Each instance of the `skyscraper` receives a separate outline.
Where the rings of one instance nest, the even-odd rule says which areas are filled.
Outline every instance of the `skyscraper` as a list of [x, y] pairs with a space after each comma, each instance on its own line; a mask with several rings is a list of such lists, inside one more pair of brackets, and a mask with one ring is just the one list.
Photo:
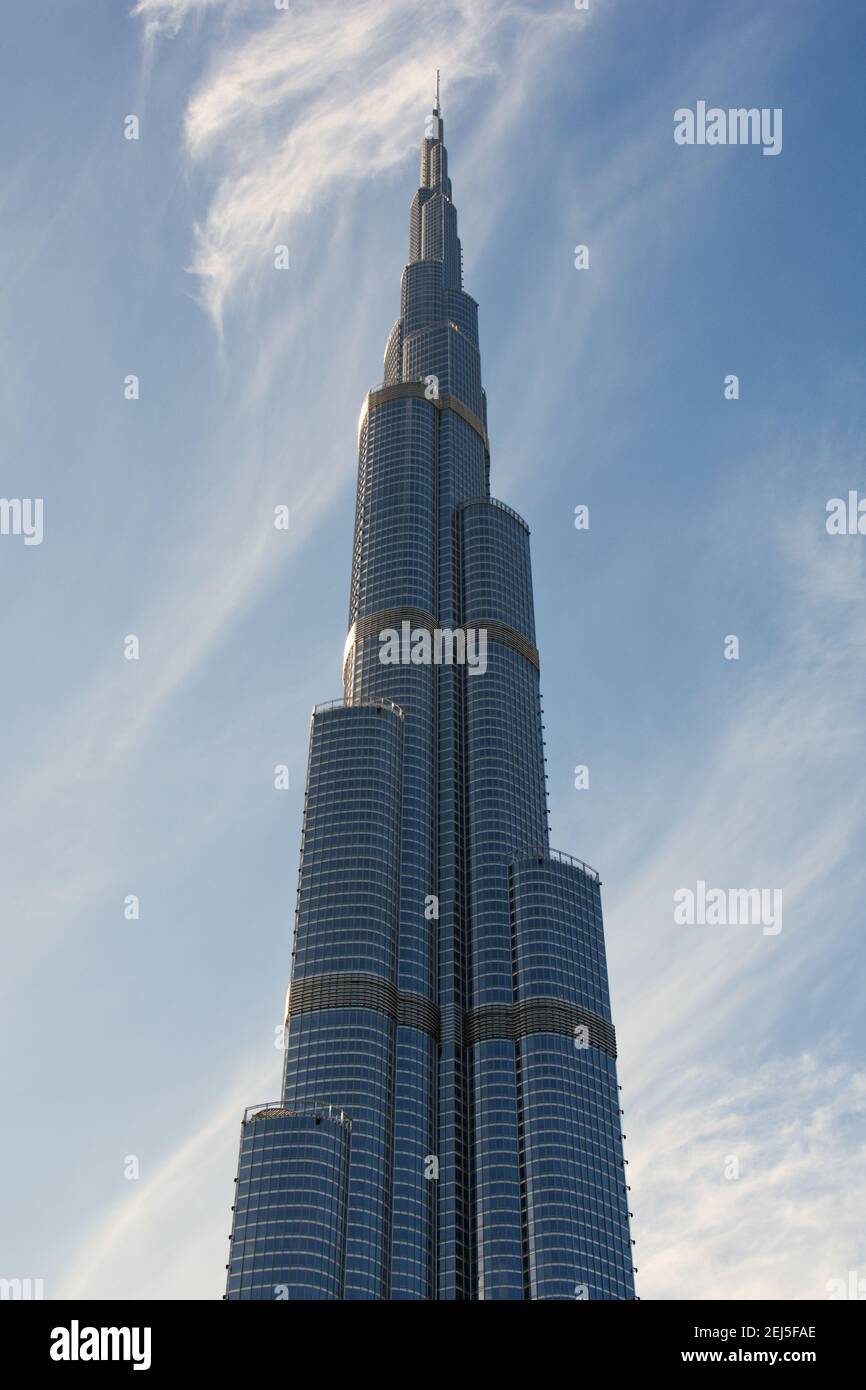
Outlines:
[[542, 727], [527, 525], [510, 507], [490, 497], [486, 400], [481, 381], [476, 303], [466, 291], [438, 95], [421, 148], [421, 184], [411, 204], [409, 261], [402, 276], [401, 312], [385, 346], [384, 381], [367, 395], [359, 423], [359, 470], [348, 633], [343, 666], [344, 700], [317, 706], [312, 715], [281, 1100], [247, 1110], [243, 1121], [227, 1288], [228, 1299], [631, 1299], [635, 1295], [598, 873], [549, 847]]

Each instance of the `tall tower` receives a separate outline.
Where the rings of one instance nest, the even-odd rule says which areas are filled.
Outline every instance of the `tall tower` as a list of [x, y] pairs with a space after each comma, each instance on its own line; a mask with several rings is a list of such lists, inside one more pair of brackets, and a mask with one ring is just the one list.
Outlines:
[[383, 382], [366, 397], [359, 425], [359, 465], [349, 621], [343, 668], [344, 699], [313, 709], [281, 1100], [247, 1110], [243, 1121], [226, 1297], [230, 1299], [632, 1299], [634, 1286], [617, 1083], [598, 874], [583, 863], [550, 850], [528, 528], [515, 511], [490, 496], [486, 400], [481, 381], [476, 302], [463, 290], [462, 258], [439, 104], [438, 95], [422, 141], [420, 186], [413, 199], [399, 317], [387, 340]]

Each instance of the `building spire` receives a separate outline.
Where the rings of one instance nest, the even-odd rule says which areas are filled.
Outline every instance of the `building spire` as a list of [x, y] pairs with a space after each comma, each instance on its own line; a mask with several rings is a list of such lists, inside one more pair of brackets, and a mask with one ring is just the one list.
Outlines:
[[440, 70], [436, 69], [436, 96], [434, 108], [434, 112], [437, 116], [441, 114], [440, 105]]

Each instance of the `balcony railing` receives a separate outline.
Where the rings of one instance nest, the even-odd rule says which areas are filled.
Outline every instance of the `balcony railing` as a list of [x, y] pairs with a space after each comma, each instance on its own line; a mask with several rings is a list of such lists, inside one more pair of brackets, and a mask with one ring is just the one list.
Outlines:
[[376, 707], [386, 709], [398, 715], [402, 720], [404, 713], [400, 706], [385, 697], [376, 697], [361, 700], [354, 702], [343, 699], [335, 699], [325, 702], [316, 704], [313, 708], [313, 716], [325, 712], [339, 708], [354, 709]]
[[509, 855], [509, 862], [513, 863], [523, 860], [530, 859], [547, 860], [576, 867], [597, 883], [601, 882], [599, 873], [596, 869], [575, 857], [559, 851], [542, 847], [527, 847], [513, 852]]
[[351, 1128], [351, 1120], [341, 1108], [330, 1104], [299, 1110], [290, 1109], [280, 1101], [273, 1101], [250, 1106], [245, 1110], [243, 1123], [247, 1124], [250, 1120], [269, 1116], [296, 1117], [302, 1117], [335, 1120]]

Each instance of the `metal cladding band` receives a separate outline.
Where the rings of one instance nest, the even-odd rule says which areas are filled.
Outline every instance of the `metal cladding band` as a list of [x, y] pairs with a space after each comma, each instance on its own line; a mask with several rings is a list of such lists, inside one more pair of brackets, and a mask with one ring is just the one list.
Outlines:
[[397, 1026], [417, 1028], [438, 1041], [440, 1030], [438, 1009], [431, 1001], [411, 992], [397, 990], [394, 985], [380, 977], [359, 972], [342, 972], [309, 976], [292, 982], [288, 1006], [288, 1018], [325, 1009], [370, 1009], [389, 1017]]
[[353, 624], [347, 646], [389, 628], [396, 628], [404, 621], [408, 621], [413, 628], [424, 629], [432, 633], [438, 625], [438, 620], [434, 615], [417, 608], [403, 606], [380, 610], [363, 616]]
[[[396, 607], [368, 614], [360, 618], [352, 625], [345, 644], [343, 670], [345, 679], [345, 670], [357, 643], [372, 635], [376, 635], [387, 629], [397, 629], [403, 621], [408, 621], [414, 629], [424, 629], [433, 634], [441, 625], [433, 615], [412, 607]], [[483, 619], [464, 626], [464, 630], [486, 633], [487, 641], [495, 641], [517, 652], [532, 664], [536, 670], [540, 669], [539, 653], [537, 649], [528, 639], [515, 629], [504, 623], [494, 619]], [[448, 630], [461, 631], [461, 625], [454, 625]]]
[[450, 409], [468, 424], [483, 441], [485, 449], [489, 452], [489, 440], [483, 421], [463, 404], [458, 398], [445, 392], [437, 398], [430, 398], [427, 394], [427, 389], [423, 381], [409, 381], [381, 387], [368, 393], [366, 402], [368, 411], [378, 406], [397, 399], [427, 399], [431, 405], [440, 410]]
[[288, 1017], [326, 1009], [371, 1009], [387, 1016], [398, 1026], [413, 1027], [437, 1040], [471, 1046], [483, 1041], [502, 1039], [517, 1041], [531, 1034], [552, 1033], [572, 1037], [577, 1026], [588, 1028], [589, 1044], [616, 1058], [615, 1030], [612, 1025], [591, 1010], [557, 999], [538, 998], [511, 1005], [480, 1006], [465, 1013], [450, 1007], [440, 1026], [440, 1014], [435, 1004], [419, 995], [398, 990], [390, 983], [378, 977], [357, 972], [310, 976], [293, 982], [288, 1007]]
[[486, 632], [488, 640], [498, 642], [515, 650], [533, 665], [537, 671], [540, 667], [539, 655], [537, 648], [515, 629], [497, 620], [484, 619], [470, 624], [473, 629]]
[[399, 990], [398, 995], [396, 1020], [398, 1027], [411, 1027], [426, 1033], [435, 1040], [439, 1041], [440, 1029], [439, 1010], [433, 1002], [420, 995]]
[[496, 1039], [519, 1040], [532, 1034], [551, 1033], [572, 1037], [577, 1026], [584, 1026], [588, 1029], [589, 1045], [616, 1059], [615, 1031], [612, 1025], [593, 1011], [558, 999], [539, 998], [524, 1001], [513, 1006], [503, 1005], [479, 1006], [467, 1012], [465, 1019], [466, 1045], [472, 1046], [480, 1042]]

